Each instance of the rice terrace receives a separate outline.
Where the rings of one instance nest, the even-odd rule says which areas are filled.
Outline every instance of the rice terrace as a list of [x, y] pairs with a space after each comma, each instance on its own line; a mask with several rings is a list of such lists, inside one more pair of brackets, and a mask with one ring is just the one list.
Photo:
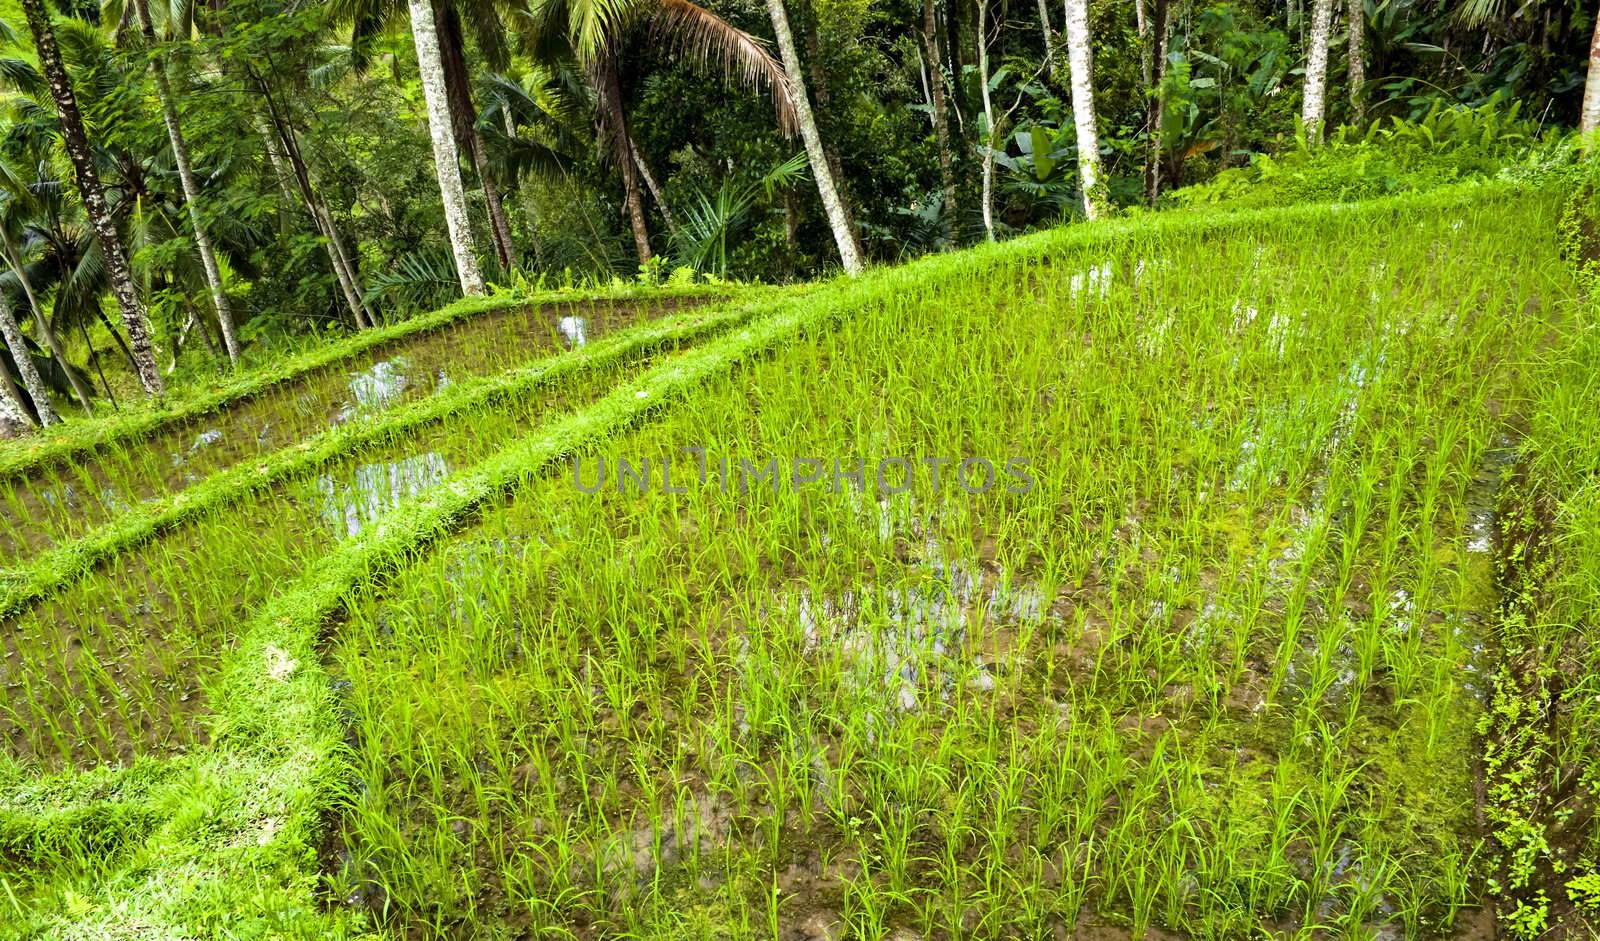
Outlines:
[[1600, 15], [1592, 1], [1065, 0], [1061, 6], [972, 0], [617, 0], [228, 0], [211, 4], [0, 0], [0, 791], [0, 941], [354, 940], [1243, 941], [1575, 941], [1600, 937]]

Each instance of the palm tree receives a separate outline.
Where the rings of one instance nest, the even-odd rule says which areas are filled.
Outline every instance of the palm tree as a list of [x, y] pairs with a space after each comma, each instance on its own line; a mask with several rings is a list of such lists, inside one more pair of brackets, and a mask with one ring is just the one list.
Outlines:
[[146, 393], [155, 396], [163, 394], [163, 383], [156, 360], [148, 317], [132, 280], [125, 250], [105, 200], [81, 114], [55, 38], [53, 28], [40, 0], [22, 0], [23, 10], [33, 37], [41, 68], [58, 113], [64, 145], [73, 167], [79, 193], [100, 247], [102, 258], [127, 331], [136, 372]]
[[1594, 33], [1591, 43], [1584, 96], [1580, 116], [1580, 131], [1585, 137], [1587, 153], [1594, 149], [1594, 135], [1600, 132], [1600, 11], [1597, 11]]
[[55, 370], [64, 376], [85, 413], [93, 411], [92, 394], [77, 372], [68, 362], [63, 346], [34, 289], [34, 281], [25, 269], [24, 252], [26, 245], [26, 215], [38, 209], [39, 201], [34, 191], [8, 162], [0, 161], [0, 184], [7, 197], [0, 201], [0, 257], [26, 300], [39, 336], [55, 361]]
[[774, 60], [761, 41], [691, 0], [542, 0], [524, 15], [524, 38], [545, 62], [570, 55], [583, 69], [596, 93], [600, 141], [621, 173], [624, 186], [624, 203], [640, 264], [648, 262], [652, 253], [643, 207], [641, 157], [632, 140], [621, 92], [624, 70], [630, 63], [621, 60], [622, 40], [630, 29], [645, 24], [665, 47], [692, 65], [718, 65], [729, 79], [746, 87], [770, 89], [781, 130], [790, 131], [797, 120], [799, 95], [782, 65]]
[[427, 0], [409, 0], [412, 30], [427, 110], [436, 170], [451, 247], [463, 293], [471, 296], [484, 293], [485, 287], [476, 257], [459, 169], [459, 160], [445, 84], [444, 73], [432, 3]]
[[[0, 291], [0, 336], [6, 344], [41, 424], [48, 426], [56, 423], [59, 419], [50, 402], [48, 391], [32, 360], [28, 347], [17, 322], [9, 299]], [[8, 373], [6, 379], [9, 386], [10, 377]]]
[[1364, 120], [1365, 108], [1364, 86], [1365, 82], [1365, 0], [1348, 0], [1347, 11], [1348, 44], [1347, 53], [1347, 82], [1351, 110], [1350, 119], [1352, 123], [1359, 124]]
[[1329, 43], [1331, 30], [1333, 0], [1314, 0], [1312, 23], [1308, 39], [1307, 59], [1302, 114], [1302, 123], [1308, 140], [1315, 142], [1321, 141], [1326, 108], [1326, 87]]
[[863, 271], [863, 264], [857, 249], [853, 224], [846, 207], [840, 197], [809, 100], [799, 59], [783, 0], [765, 0], [781, 54], [796, 117], [818, 191], [845, 271], [852, 276]]
[[178, 175], [198, 254], [201, 260], [219, 326], [230, 362], [237, 364], [240, 348], [232, 312], [227, 298], [215, 252], [199, 209], [199, 189], [193, 172], [190, 154], [181, 126], [175, 98], [163, 59], [156, 47], [156, 36], [146, 0], [133, 0], [133, 6], [143, 38], [150, 51], [150, 71], [154, 79], [158, 98]]
[[1065, 30], [1067, 38], [1072, 101], [1078, 152], [1078, 163], [1086, 217], [1091, 220], [1101, 217], [1106, 209], [1105, 185], [1102, 181], [1092, 73], [1092, 63], [1087, 0], [1065, 0]]

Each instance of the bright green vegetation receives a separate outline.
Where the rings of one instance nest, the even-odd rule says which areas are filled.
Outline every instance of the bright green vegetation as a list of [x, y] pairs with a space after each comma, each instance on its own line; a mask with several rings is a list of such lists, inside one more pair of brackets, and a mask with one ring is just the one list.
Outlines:
[[[202, 732], [186, 720], [204, 705], [203, 689], [231, 640], [230, 630], [277, 587], [339, 541], [375, 524], [396, 507], [447, 478], [452, 470], [471, 466], [547, 416], [579, 407], [676, 346], [743, 321], [752, 310], [748, 304], [717, 312], [676, 314], [480, 382], [466, 382], [374, 419], [347, 425], [248, 465], [224, 471], [168, 500], [142, 506], [89, 538], [44, 556], [10, 585], [2, 603], [13, 612], [50, 591], [71, 586], [53, 602], [18, 616], [7, 632], [10, 692], [0, 722], [18, 754], [56, 761], [117, 761], [148, 750], [183, 750]], [[90, 571], [95, 563], [109, 558], [116, 564]], [[140, 544], [171, 529], [176, 531], [152, 543]]]
[[463, 379], [497, 373], [520, 364], [538, 351], [599, 337], [618, 326], [713, 298], [707, 290], [643, 293], [635, 291], [557, 299], [557, 295], [461, 304], [389, 328], [365, 332], [276, 366], [252, 372], [180, 404], [135, 411], [102, 424], [69, 424], [55, 437], [14, 441], [0, 455], [0, 549], [18, 559], [121, 516], [131, 504], [185, 487], [211, 473], [298, 442], [329, 427], [412, 400]]
[[[42, 553], [22, 569], [0, 575], [0, 613], [13, 614], [118, 552], [193, 517], [360, 448], [404, 438], [409, 432], [465, 413], [474, 419], [473, 409], [527, 395], [572, 372], [600, 368], [663, 345], [684, 341], [743, 320], [752, 308], [748, 305], [708, 316], [681, 315], [589, 345], [588, 332], [601, 333], [585, 319], [562, 318], [578, 349], [572, 354], [550, 358], [478, 380], [441, 382], [432, 396], [385, 414], [380, 410], [410, 389], [403, 376], [380, 390], [379, 399], [340, 423], [256, 461], [234, 465], [167, 500], [153, 499], [135, 507], [122, 507], [113, 522], [84, 537]], [[387, 467], [387, 481], [357, 479], [359, 491], [414, 488], [429, 476], [442, 477], [447, 466], [435, 452], [428, 452], [420, 463], [416, 457], [386, 465], [366, 464], [357, 477], [371, 478], [373, 469]], [[414, 450], [415, 442], [402, 440], [404, 450]], [[371, 379], [363, 374], [351, 386]], [[346, 525], [357, 526], [360, 519], [352, 517]]]
[[[7, 625], [0, 810], [6, 936], [334, 937], [859, 938], [1471, 936], [1582, 937], [1600, 913], [1600, 749], [1590, 613], [1600, 584], [1595, 308], [1556, 236], [1564, 192], [1494, 185], [1375, 203], [1155, 217], [1057, 232], [669, 317], [409, 404], [272, 455], [272, 483], [226, 469], [152, 509], [195, 508], [104, 551], [114, 557]], [[649, 487], [617, 485], [617, 459], [649, 467]], [[963, 458], [992, 460], [996, 485], [973, 494], [983, 471]]]

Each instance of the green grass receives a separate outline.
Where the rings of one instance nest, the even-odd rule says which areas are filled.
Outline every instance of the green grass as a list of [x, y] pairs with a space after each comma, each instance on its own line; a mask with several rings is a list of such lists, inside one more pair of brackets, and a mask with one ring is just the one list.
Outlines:
[[0, 617], [12, 616], [92, 570], [94, 566], [202, 514], [230, 505], [254, 492], [314, 470], [347, 453], [406, 438], [419, 429], [465, 413], [537, 394], [544, 387], [574, 372], [603, 369], [660, 347], [685, 342], [745, 320], [754, 308], [749, 303], [714, 315], [690, 313], [673, 317], [587, 345], [571, 353], [549, 357], [481, 379], [453, 383], [436, 394], [397, 409], [335, 426], [250, 463], [231, 466], [170, 497], [153, 499], [119, 513], [115, 520], [77, 539], [39, 553], [24, 567], [0, 572]]
[[[288, 540], [318, 516], [293, 487], [241, 498], [74, 585], [39, 612], [13, 657], [69, 643], [43, 626], [91, 622], [99, 605], [204, 658], [199, 730], [174, 758], [40, 775], [50, 761], [0, 762], [0, 850], [13, 865], [0, 896], [16, 902], [3, 936], [335, 937], [943, 937], [1445, 937], [1485, 930], [1491, 908], [1505, 933], [1585, 932], [1597, 905], [1592, 615], [1599, 585], [1594, 310], [1555, 238], [1560, 193], [1487, 185], [1375, 203], [1227, 214], [1177, 214], [1061, 230], [819, 287], [718, 339], [579, 380], [569, 408], [490, 408], [339, 459], [332, 477], [424, 449], [463, 469], [342, 537]], [[970, 493], [922, 457], [1024, 459], [1033, 485]], [[582, 493], [572, 474], [618, 458], [652, 461], [655, 489]], [[868, 460], [862, 484], [795, 483], [786, 472], [808, 473], [859, 457]], [[739, 459], [784, 466], [776, 486], [740, 487]], [[911, 488], [878, 487], [875, 463], [909, 457]], [[671, 457], [680, 494], [660, 491], [661, 460]], [[709, 480], [696, 479], [692, 447], [711, 456]]]
[[514, 368], [540, 355], [679, 308], [704, 303], [710, 296], [649, 295], [638, 297], [498, 308], [426, 333], [408, 336], [306, 373], [237, 402], [221, 414], [209, 413], [176, 422], [137, 440], [116, 442], [70, 464], [45, 467], [24, 479], [0, 480], [0, 553], [22, 561], [121, 517], [130, 506], [181, 490], [220, 471], [258, 459], [344, 423], [440, 392], [449, 386]]
[[434, 331], [485, 312], [511, 307], [572, 302], [591, 299], [667, 296], [703, 296], [727, 292], [723, 289], [700, 288], [666, 289], [620, 288], [595, 292], [548, 292], [524, 296], [512, 294], [464, 299], [432, 313], [361, 332], [241, 374], [220, 378], [214, 385], [179, 397], [130, 405], [102, 418], [70, 422], [30, 437], [0, 443], [0, 480], [6, 480], [89, 454], [114, 443], [137, 440], [176, 423], [207, 415], [282, 383], [402, 339]]

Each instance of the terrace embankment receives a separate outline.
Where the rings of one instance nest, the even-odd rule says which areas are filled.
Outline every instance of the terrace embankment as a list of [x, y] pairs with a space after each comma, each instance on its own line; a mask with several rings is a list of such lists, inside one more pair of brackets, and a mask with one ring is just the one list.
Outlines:
[[49, 464], [28, 477], [0, 482], [0, 559], [26, 560], [32, 554], [101, 526], [126, 509], [152, 497], [178, 492], [220, 470], [292, 445], [329, 428], [425, 397], [451, 383], [499, 372], [555, 350], [572, 348], [631, 325], [709, 302], [713, 297], [667, 295], [509, 306], [466, 317], [437, 330], [399, 338], [283, 382], [225, 408], [170, 425], [147, 437], [102, 448], [71, 465]]
[[[1263, 224], [1015, 260], [865, 302], [840, 321], [714, 381], [661, 421], [581, 454], [581, 489], [566, 468], [361, 598], [332, 639], [336, 684], [352, 725], [356, 781], [327, 859], [330, 906], [367, 912], [409, 937], [560, 933], [572, 936], [1003, 937], [1084, 929], [1207, 938], [1314, 932], [1432, 938], [1483, 928], [1475, 758], [1484, 705], [1480, 647], [1495, 604], [1480, 477], [1507, 453], [1502, 405], [1528, 393], [1523, 366], [1562, 325], [1574, 292], [1556, 247], [1553, 200], [1533, 199], [1382, 216], [1345, 206], [1277, 228]], [[951, 473], [966, 458], [1025, 459], [1034, 486], [969, 491]], [[597, 466], [654, 459], [654, 484], [593, 487]], [[714, 470], [662, 483], [662, 459], [693, 468], [703, 452]], [[864, 459], [863, 486], [830, 463]], [[777, 479], [747, 475], [775, 457]]]
[[579, 364], [589, 355], [605, 368], [573, 369], [510, 396], [501, 396], [454, 416], [373, 440], [263, 487], [241, 480], [237, 493], [151, 542], [131, 547], [111, 565], [91, 571], [41, 607], [15, 617], [4, 629], [6, 658], [0, 670], [7, 691], [0, 722], [16, 756], [48, 765], [123, 762], [143, 753], [173, 754], [202, 743], [207, 681], [230, 650], [229, 626], [243, 620], [275, 589], [341, 540], [357, 535], [411, 498], [424, 493], [556, 415], [580, 409], [618, 383], [642, 373], [680, 349], [741, 320], [747, 307], [737, 307], [623, 332], [570, 355]]

